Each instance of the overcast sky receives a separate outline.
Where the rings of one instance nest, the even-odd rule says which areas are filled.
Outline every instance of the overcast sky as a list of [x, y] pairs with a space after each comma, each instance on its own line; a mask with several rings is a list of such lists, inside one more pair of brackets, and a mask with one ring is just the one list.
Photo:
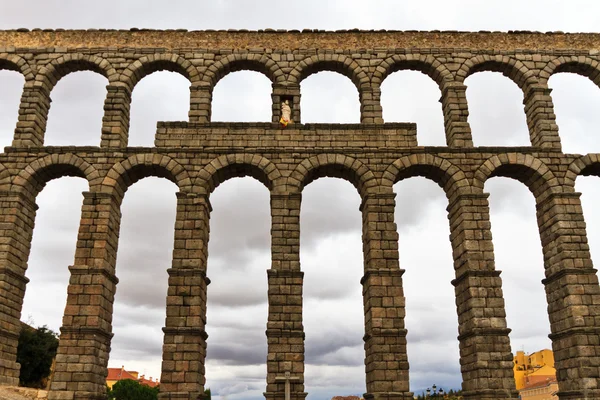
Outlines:
[[[0, 28], [125, 28], [250, 29], [273, 28], [367, 29], [595, 31], [600, 24], [600, 4], [594, 1], [413, 1], [306, 0], [301, 2], [245, 1], [166, 1], [0, 0]], [[209, 278], [207, 384], [217, 399], [260, 399], [265, 388], [266, 358], [267, 274], [270, 263], [269, 191], [252, 177], [225, 182], [213, 193], [208, 272]], [[360, 280], [362, 272], [360, 199], [352, 184], [341, 180], [323, 177], [304, 189], [301, 217], [301, 260], [304, 273], [304, 320], [306, 335], [306, 387], [310, 400], [365, 393], [362, 302]], [[414, 178], [395, 184], [401, 267], [405, 269], [405, 285], [411, 389], [417, 393], [434, 383], [445, 388], [460, 388], [456, 311], [451, 281], [454, 277], [444, 192], [434, 183], [423, 178]], [[172, 250], [177, 186], [165, 179], [149, 178], [132, 185], [125, 196], [117, 266], [118, 287], [115, 305], [113, 345], [109, 366], [136, 370], [149, 376], [159, 377], [167, 279]], [[494, 177], [484, 187], [489, 194], [497, 270], [501, 270], [513, 351], [533, 351], [550, 347], [545, 295], [541, 281], [544, 274], [533, 196], [520, 182]], [[50, 182], [37, 198], [38, 209], [22, 319], [59, 330], [79, 223], [82, 195], [88, 184], [81, 178], [64, 178]], [[507, 78], [495, 73], [478, 73], [466, 80], [471, 123], [475, 145], [529, 145], [520, 89]], [[46, 139], [47, 145], [99, 145], [106, 78], [90, 72], [79, 72], [64, 77], [54, 89]], [[385, 121], [417, 122], [419, 145], [445, 145], [439, 88], [427, 77], [417, 72], [405, 71], [392, 74], [382, 85], [382, 99]], [[600, 90], [587, 78], [561, 73], [550, 80], [564, 152], [600, 152], [599, 120]], [[157, 121], [186, 120], [189, 100], [189, 81], [178, 75], [161, 71], [143, 79], [133, 93], [130, 145], [152, 145]], [[324, 72], [308, 77], [301, 86], [303, 122], [359, 122], [358, 94], [350, 79], [334, 73]], [[270, 80], [255, 72], [237, 72], [220, 81], [214, 92], [213, 121], [270, 121]], [[23, 79], [16, 72], [0, 71], [0, 146], [11, 144]], [[600, 203], [600, 186], [597, 178], [578, 178], [593, 256], [600, 264], [600, 211], [592, 205]]]

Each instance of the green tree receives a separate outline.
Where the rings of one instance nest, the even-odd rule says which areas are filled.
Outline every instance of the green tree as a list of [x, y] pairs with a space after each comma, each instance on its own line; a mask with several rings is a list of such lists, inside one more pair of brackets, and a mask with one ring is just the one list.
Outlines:
[[158, 387], [151, 388], [150, 386], [143, 385], [137, 381], [129, 379], [117, 381], [113, 386], [112, 389], [108, 391], [108, 398], [112, 400], [157, 400], [159, 391]]
[[204, 391], [204, 400], [211, 400], [211, 392], [210, 388], [206, 388]]
[[19, 381], [21, 386], [39, 388], [43, 386], [43, 381], [50, 376], [51, 368], [58, 346], [58, 341], [57, 334], [45, 326], [39, 327], [35, 329], [28, 326], [24, 325], [21, 330], [19, 337], [17, 352], [17, 362], [21, 364]]

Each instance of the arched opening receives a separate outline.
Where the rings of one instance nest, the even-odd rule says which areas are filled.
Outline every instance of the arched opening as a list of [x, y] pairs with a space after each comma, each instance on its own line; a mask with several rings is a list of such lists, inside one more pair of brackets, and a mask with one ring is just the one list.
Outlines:
[[102, 121], [104, 105], [107, 93], [106, 87], [109, 82], [105, 77], [97, 73], [89, 71], [78, 71], [61, 78], [52, 90], [50, 94], [52, 102], [48, 117], [47, 128], [44, 140], [44, 145], [55, 146], [99, 146], [101, 139]]
[[586, 227], [587, 236], [590, 249], [590, 254], [595, 268], [597, 269], [600, 265], [600, 211], [597, 206], [600, 202], [600, 179], [596, 176], [581, 176], [577, 178], [575, 187], [576, 191], [581, 193], [581, 201]]
[[523, 103], [523, 92], [517, 85], [508, 78], [499, 73], [486, 71], [487, 72], [479, 72], [469, 76], [465, 81], [467, 88], [466, 94], [469, 108], [469, 121], [475, 146], [531, 146], [530, 138]]
[[323, 178], [312, 182], [303, 190], [300, 220], [301, 231], [300, 250], [301, 268], [304, 273], [303, 320], [306, 334], [305, 345], [305, 388], [309, 399], [331, 398], [336, 395], [361, 395], [366, 392], [363, 339], [364, 331], [364, 318], [361, 279], [364, 273], [361, 235], [362, 223], [359, 207], [361, 199], [355, 188], [348, 181], [332, 178]]
[[523, 351], [527, 354], [544, 349], [552, 349], [549, 337], [550, 329], [544, 285], [540, 282], [545, 278], [543, 255], [537, 223], [535, 198], [524, 184], [509, 178], [497, 177], [486, 182], [485, 191], [489, 193], [490, 215], [495, 256], [496, 270], [502, 272], [502, 286], [505, 303], [507, 326], [513, 331], [509, 334], [513, 356], [519, 351]]
[[454, 289], [451, 282], [455, 277], [451, 245], [448, 239], [449, 231], [447, 210], [448, 201], [444, 192], [435, 182], [425, 178], [409, 178], [401, 181], [393, 186], [397, 194], [396, 198], [395, 219], [398, 227], [399, 241], [400, 267], [406, 271], [403, 277], [404, 294], [406, 299], [407, 354], [410, 365], [410, 386], [415, 395], [421, 395], [434, 384], [446, 391], [460, 389], [462, 380], [459, 359], [459, 345], [457, 340], [458, 322]]
[[270, 122], [272, 117], [271, 81], [263, 74], [255, 71], [238, 71], [227, 75], [218, 82], [213, 91], [212, 104], [212, 121], [243, 122]]
[[444, 119], [441, 104], [439, 100], [441, 95], [439, 87], [429, 76], [417, 71], [404, 70], [393, 73], [385, 79], [381, 86], [381, 101], [383, 112], [383, 118], [385, 122], [417, 122], [417, 130], [418, 144], [424, 146], [446, 146]]
[[4, 147], [11, 145], [13, 139], [14, 133], [18, 118], [18, 113], [21, 96], [23, 92], [25, 81], [23, 75], [18, 72], [7, 70], [0, 70], [0, 86], [2, 89], [0, 92], [0, 150], [3, 152]]
[[271, 250], [269, 192], [262, 183], [249, 177], [230, 179], [219, 185], [211, 195], [210, 200], [213, 210], [211, 214], [207, 274], [211, 281], [207, 291], [207, 334], [206, 381], [205, 388], [210, 388], [212, 396], [223, 398], [259, 398], [265, 390], [265, 378], [267, 370], [267, 342], [265, 331], [268, 315], [268, 287], [266, 270], [270, 268]]
[[73, 264], [80, 222], [83, 197], [81, 193], [88, 190], [88, 183], [84, 178], [64, 177], [49, 181], [37, 197], [36, 202], [39, 207], [36, 213], [36, 218], [26, 276], [30, 279], [27, 287], [21, 314], [21, 320], [32, 324], [36, 327], [46, 325], [57, 334], [62, 324], [62, 320], [67, 298], [67, 289], [70, 277], [69, 266]]
[[360, 123], [360, 102], [358, 92], [356, 87], [350, 79], [339, 73], [327, 71], [322, 71], [309, 76], [301, 82], [301, 115], [302, 123]]
[[551, 76], [548, 84], [552, 91], [552, 97], [556, 119], [559, 129], [563, 153], [585, 154], [589, 153], [600, 152], [600, 132], [598, 128], [600, 120], [597, 110], [600, 106], [600, 91], [597, 85], [586, 77], [571, 73], [559, 73]]
[[190, 107], [190, 81], [179, 73], [164, 71], [158, 71], [146, 76], [136, 84], [132, 94], [132, 100], [130, 112], [130, 124], [128, 146], [136, 146], [153, 147], [157, 128], [157, 121], [187, 121]]
[[114, 303], [112, 348], [109, 360], [109, 368], [119, 368], [124, 367], [126, 371], [136, 371], [146, 379], [157, 380], [161, 375], [161, 369], [163, 334], [162, 329], [165, 325], [165, 298], [167, 294], [168, 280], [167, 269], [171, 267], [176, 209], [176, 198], [177, 186], [169, 180], [163, 178], [149, 177], [136, 182], [128, 188], [121, 206], [122, 218], [117, 257], [116, 274], [119, 279]]

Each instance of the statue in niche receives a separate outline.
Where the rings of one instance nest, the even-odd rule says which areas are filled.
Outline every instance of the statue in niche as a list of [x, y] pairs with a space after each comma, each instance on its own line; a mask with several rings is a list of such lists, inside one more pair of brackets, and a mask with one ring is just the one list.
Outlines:
[[280, 121], [279, 121], [282, 128], [286, 128], [288, 124], [292, 123], [291, 116], [291, 108], [289, 104], [289, 100], [285, 100], [281, 105], [281, 116]]

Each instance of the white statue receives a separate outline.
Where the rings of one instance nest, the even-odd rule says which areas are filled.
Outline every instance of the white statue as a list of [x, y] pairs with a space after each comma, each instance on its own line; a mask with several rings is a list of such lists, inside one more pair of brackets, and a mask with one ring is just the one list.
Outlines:
[[281, 115], [280, 122], [281, 126], [285, 128], [288, 124], [292, 122], [291, 117], [291, 108], [288, 100], [286, 100], [282, 103], [281, 108]]

